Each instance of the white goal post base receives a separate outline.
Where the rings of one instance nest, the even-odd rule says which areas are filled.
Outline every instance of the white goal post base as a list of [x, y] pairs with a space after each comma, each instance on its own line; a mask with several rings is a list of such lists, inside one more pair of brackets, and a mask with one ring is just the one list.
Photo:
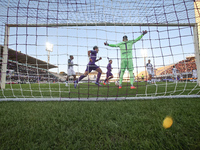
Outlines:
[[2, 101], [114, 101], [131, 100], [148, 100], [165, 99], [172, 99], [176, 98], [180, 99], [189, 98], [200, 98], [200, 95], [172, 95], [170, 96], [156, 96], [140, 97], [100, 97], [94, 98], [96, 97], [90, 98], [10, 98], [0, 99], [0, 103]]

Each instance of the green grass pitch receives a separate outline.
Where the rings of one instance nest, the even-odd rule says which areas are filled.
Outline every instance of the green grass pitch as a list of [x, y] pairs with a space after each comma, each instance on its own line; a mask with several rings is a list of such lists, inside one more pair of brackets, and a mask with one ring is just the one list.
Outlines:
[[[87, 149], [147, 149], [200, 149], [200, 98], [186, 99], [167, 99], [147, 100], [125, 101], [72, 102], [0, 102], [0, 149]], [[195, 83], [187, 83], [186, 88], [184, 83], [180, 83], [176, 86], [170, 83], [166, 94], [188, 94], [192, 88], [195, 95], [199, 90]], [[16, 97], [31, 96], [27, 93], [30, 85], [21, 85], [21, 89], [16, 85], [12, 85], [13, 91], [9, 90], [10, 85], [7, 85], [7, 90], [4, 91], [4, 96], [8, 96], [12, 97], [13, 92]], [[54, 91], [51, 96], [59, 96], [59, 91], [55, 89], [60, 86], [62, 97], [69, 97], [67, 89], [64, 85], [52, 84], [50, 86]], [[127, 96], [133, 96], [138, 90], [138, 94], [145, 94], [146, 85], [144, 87], [142, 82], [135, 91], [131, 91], [129, 85], [126, 89], [125, 83], [121, 92], [125, 92], [132, 93]], [[173, 125], [168, 129], [164, 129], [162, 126], [163, 119], [168, 115], [173, 118]], [[94, 94], [97, 92], [106, 95], [108, 88], [103, 86], [98, 90], [96, 86], [91, 86], [88, 91]], [[48, 93], [49, 85], [42, 84], [42, 97], [49, 97]], [[32, 83], [32, 96], [41, 96], [37, 92], [38, 85]], [[148, 95], [155, 94], [155, 89], [154, 85], [147, 85]], [[87, 84], [80, 84], [79, 88], [83, 90], [82, 93], [88, 93]], [[70, 89], [70, 97], [75, 97], [78, 93], [78, 89]], [[111, 94], [107, 97], [116, 95], [118, 89], [111, 85]], [[163, 83], [160, 83], [157, 93], [165, 92]], [[86, 96], [85, 94], [79, 94], [80, 98]], [[188, 89], [184, 93], [182, 89]], [[96, 95], [89, 95], [93, 97]]]
[[123, 85], [122, 89], [118, 89], [118, 87], [113, 83], [110, 84], [105, 86], [99, 87], [97, 86], [93, 83], [80, 83], [78, 87], [75, 89], [71, 83], [69, 88], [64, 86], [66, 85], [62, 83], [60, 84], [57, 83], [53, 84], [20, 84], [22, 85], [16, 84], [6, 85], [6, 89], [4, 91], [0, 91], [0, 99], [3, 98], [11, 98], [15, 97], [22, 98], [26, 97], [27, 98], [55, 98], [59, 97], [64, 98], [80, 98], [103, 97], [127, 97], [156, 96], [179, 95], [196, 94], [200, 95], [199, 90], [200, 92], [200, 88], [199, 85], [198, 87], [196, 82], [188, 82], [190, 83], [182, 82], [177, 83], [172, 82], [168, 83], [164, 82], [159, 82], [155, 85], [156, 84], [148, 84], [145, 82], [141, 82], [133, 84], [138, 88], [136, 89], [130, 89], [130, 83], [123, 83]]

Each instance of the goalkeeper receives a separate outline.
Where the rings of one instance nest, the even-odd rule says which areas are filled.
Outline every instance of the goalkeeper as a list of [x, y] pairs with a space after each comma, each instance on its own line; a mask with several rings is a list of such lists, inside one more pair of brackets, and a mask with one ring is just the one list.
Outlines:
[[137, 38], [138, 39], [130, 40], [128, 41], [127, 35], [123, 36], [123, 42], [116, 44], [109, 44], [106, 42], [105, 41], [104, 45], [112, 47], [119, 47], [121, 52], [121, 72], [120, 76], [119, 89], [123, 88], [122, 87], [122, 82], [124, 73], [127, 67], [128, 72], [129, 70], [130, 77], [131, 89], [135, 89], [135, 87], [133, 85], [134, 80], [133, 73], [133, 63], [132, 58], [133, 60], [132, 51], [132, 45], [141, 39], [147, 32], [146, 30], [144, 31], [143, 31], [142, 35]]

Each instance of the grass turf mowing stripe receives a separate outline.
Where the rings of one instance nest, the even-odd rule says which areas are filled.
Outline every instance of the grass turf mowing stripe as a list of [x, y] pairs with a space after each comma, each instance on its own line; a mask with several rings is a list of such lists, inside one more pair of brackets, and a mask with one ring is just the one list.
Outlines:
[[[200, 99], [161, 99], [163, 100], [145, 101], [129, 101], [107, 102], [53, 102], [2, 102], [0, 106], [0, 137], [1, 149], [83, 149], [199, 149], [200, 133]], [[163, 119], [168, 115], [172, 117], [174, 122], [171, 128], [165, 130], [162, 126]]]

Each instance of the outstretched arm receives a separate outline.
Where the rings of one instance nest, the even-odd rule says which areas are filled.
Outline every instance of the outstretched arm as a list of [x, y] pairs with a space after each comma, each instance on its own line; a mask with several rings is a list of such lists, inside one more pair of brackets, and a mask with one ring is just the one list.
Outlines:
[[103, 45], [113, 47], [117, 47], [117, 44], [108, 44], [107, 41], [103, 43], [105, 44]]
[[68, 66], [78, 66], [78, 64], [72, 64], [70, 58], [68, 61]]
[[119, 47], [121, 43], [115, 44], [108, 44], [107, 41], [105, 42], [104, 43], [105, 46], [115, 47]]
[[69, 64], [69, 66], [78, 66], [78, 64]]
[[144, 35], [143, 34], [141, 35], [137, 38], [133, 40], [133, 43], [135, 43], [141, 39]]
[[137, 38], [133, 40], [130, 40], [134, 43], [135, 43], [141, 39], [147, 32], [146, 30], [144, 31], [143, 31], [142, 35], [141, 35]]

